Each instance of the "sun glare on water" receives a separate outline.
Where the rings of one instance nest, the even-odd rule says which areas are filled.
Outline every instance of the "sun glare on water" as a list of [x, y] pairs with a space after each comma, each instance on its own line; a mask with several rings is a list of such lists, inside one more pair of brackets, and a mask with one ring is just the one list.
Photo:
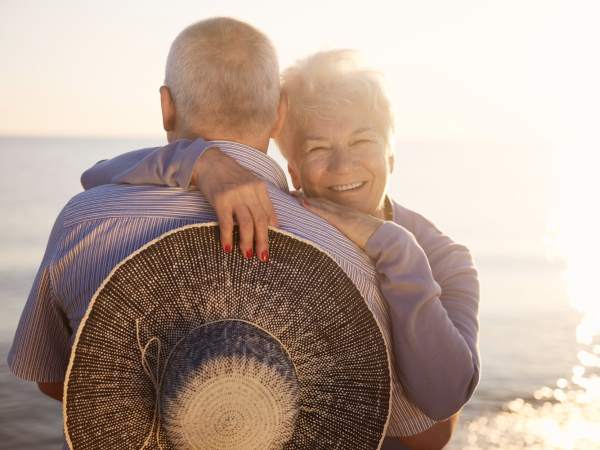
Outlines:
[[575, 334], [578, 343], [585, 348], [577, 353], [579, 363], [564, 378], [558, 379], [555, 387], [544, 387], [534, 392], [533, 396], [538, 402], [529, 403], [519, 398], [507, 403], [500, 412], [485, 412], [464, 425], [468, 432], [468, 444], [462, 449], [467, 450], [489, 449], [590, 450], [600, 448], [600, 338], [600, 295], [597, 285], [600, 274], [600, 209], [599, 205], [600, 181], [596, 171], [600, 161], [600, 140], [594, 139], [577, 141], [563, 147], [560, 153], [560, 166], [562, 186], [561, 210], [558, 219], [547, 222], [547, 234], [543, 240], [549, 259], [562, 258], [567, 264], [567, 270], [563, 273], [570, 305], [581, 313], [582, 317]]

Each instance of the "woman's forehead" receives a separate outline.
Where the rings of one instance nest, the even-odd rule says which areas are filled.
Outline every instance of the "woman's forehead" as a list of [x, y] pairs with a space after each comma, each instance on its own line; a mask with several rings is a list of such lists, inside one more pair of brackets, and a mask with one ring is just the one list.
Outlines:
[[318, 140], [329, 139], [334, 136], [343, 135], [350, 137], [357, 134], [368, 132], [377, 133], [378, 129], [375, 121], [367, 112], [359, 110], [352, 110], [347, 112], [337, 114], [328, 118], [317, 118], [310, 121], [303, 127], [299, 128], [299, 136], [304, 140]]

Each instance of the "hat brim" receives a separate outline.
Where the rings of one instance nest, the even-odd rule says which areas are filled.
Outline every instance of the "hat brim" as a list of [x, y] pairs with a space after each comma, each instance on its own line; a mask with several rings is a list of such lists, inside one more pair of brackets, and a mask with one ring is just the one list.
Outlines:
[[[193, 328], [207, 322], [228, 318], [249, 321], [268, 331], [282, 343], [295, 365], [300, 386], [300, 408], [293, 437], [284, 448], [306, 450], [339, 448], [376, 449], [380, 447], [388, 421], [392, 390], [389, 356], [380, 327], [360, 292], [335, 260], [313, 244], [279, 230], [269, 229], [270, 258], [268, 263], [244, 258], [239, 251], [222, 252], [217, 224], [197, 224], [171, 231], [145, 246], [117, 266], [96, 293], [77, 333], [65, 383], [64, 420], [67, 439], [72, 449], [141, 448], [151, 432], [156, 395], [156, 390], [143, 369], [136, 333], [138, 319], [142, 344], [157, 336], [163, 346], [157, 367], [162, 367], [168, 351]], [[173, 449], [163, 432], [158, 432], [163, 449]], [[155, 441], [145, 448], [159, 448]], [[234, 240], [239, 240], [235, 229]]]

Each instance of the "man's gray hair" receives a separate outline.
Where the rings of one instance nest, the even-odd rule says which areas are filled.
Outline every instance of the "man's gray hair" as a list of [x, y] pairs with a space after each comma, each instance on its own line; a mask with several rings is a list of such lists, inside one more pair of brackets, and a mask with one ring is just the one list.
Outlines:
[[276, 121], [280, 95], [279, 67], [277, 54], [273, 44], [265, 34], [249, 24], [228, 17], [215, 17], [192, 24], [181, 32], [172, 44], [167, 60], [165, 84], [169, 89], [176, 106], [178, 120], [182, 120], [187, 128], [193, 128], [195, 123], [202, 127], [235, 135], [262, 137], [268, 134]]

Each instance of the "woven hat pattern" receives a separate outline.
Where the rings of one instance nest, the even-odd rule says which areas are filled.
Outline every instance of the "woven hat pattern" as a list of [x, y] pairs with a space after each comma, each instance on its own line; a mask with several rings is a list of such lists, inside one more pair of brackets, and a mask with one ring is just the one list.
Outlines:
[[233, 319], [203, 326], [189, 333], [177, 347], [167, 365], [178, 370], [167, 370], [162, 391], [162, 424], [169, 440], [175, 448], [185, 450], [192, 449], [211, 450], [217, 448], [252, 448], [270, 450], [281, 449], [293, 434], [299, 406], [299, 386], [293, 362], [279, 343], [266, 333], [250, 324]]
[[[227, 319], [247, 321], [266, 331], [280, 342], [295, 366], [299, 389], [299, 407], [292, 436], [283, 449], [378, 449], [388, 421], [391, 393], [389, 358], [380, 328], [358, 289], [333, 259], [314, 245], [280, 231], [269, 230], [270, 259], [267, 263], [245, 258], [238, 252], [224, 253], [220, 245], [218, 225], [204, 224], [185, 227], [171, 232], [147, 245], [119, 265], [99, 289], [78, 332], [67, 376], [64, 410], [66, 435], [72, 449], [123, 449], [160, 448], [155, 439], [149, 441], [157, 397], [155, 387], [143, 369], [136, 333], [136, 321], [139, 321], [139, 338], [143, 344], [158, 338], [148, 349], [146, 361], [159, 372], [164, 368], [169, 352], [194, 329], [205, 323]], [[163, 449], [176, 449], [161, 426], [157, 439]], [[234, 244], [240, 241], [235, 229]]]

